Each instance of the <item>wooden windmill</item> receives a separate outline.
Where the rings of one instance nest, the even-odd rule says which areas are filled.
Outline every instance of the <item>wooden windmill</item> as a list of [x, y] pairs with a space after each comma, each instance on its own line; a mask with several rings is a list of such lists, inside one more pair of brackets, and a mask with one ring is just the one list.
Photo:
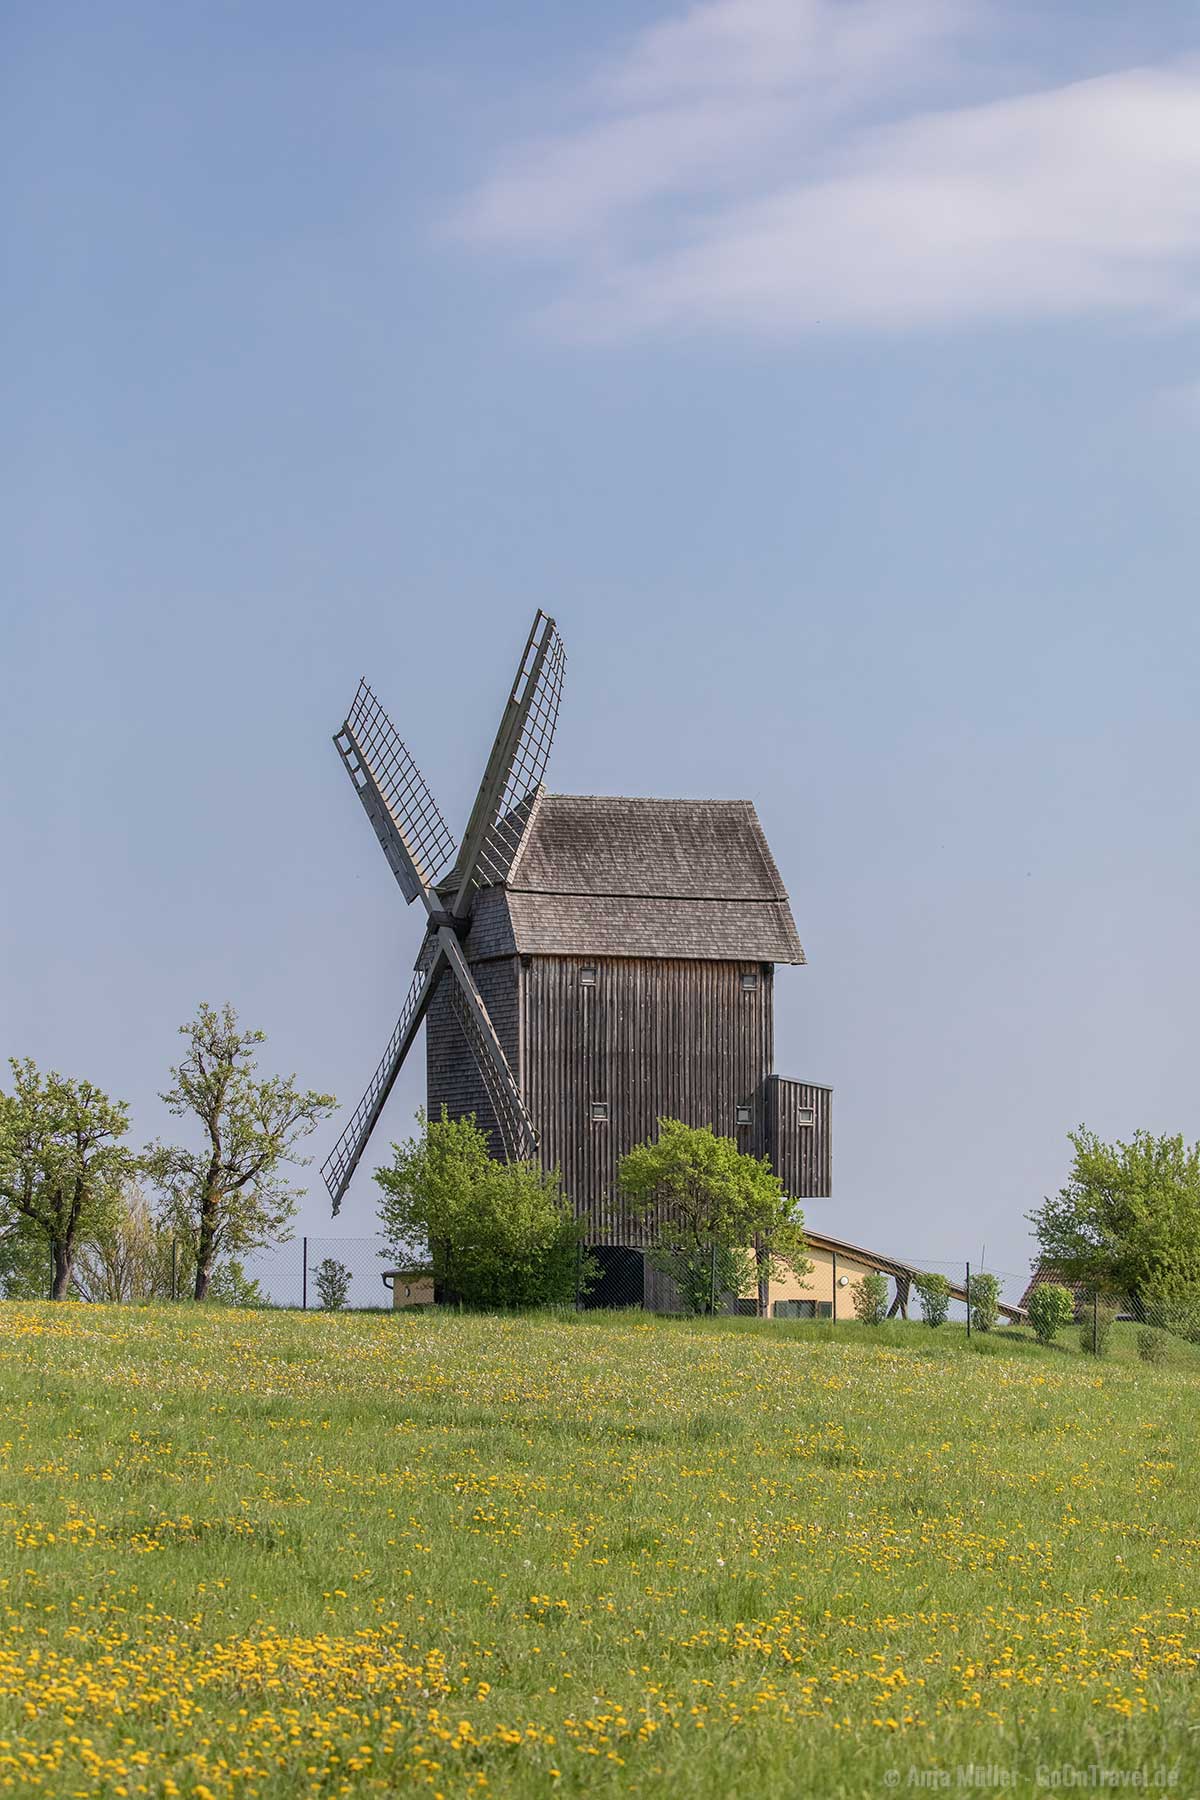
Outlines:
[[774, 967], [804, 962], [785, 890], [751, 802], [552, 795], [542, 788], [561, 698], [565, 654], [553, 620], [537, 613], [459, 849], [419, 770], [370, 690], [363, 684], [335, 741], [406, 900], [421, 900], [428, 918], [413, 983], [383, 1060], [323, 1170], [336, 1213], [390, 1090], [424, 1019], [429, 1115], [474, 1113], [499, 1153], [556, 1165], [598, 1251], [629, 1256], [650, 1240], [654, 1222], [628, 1218], [614, 1185], [619, 1155], [652, 1134], [660, 1115], [713, 1126], [756, 1155], [769, 1154], [789, 1193], [804, 1198], [829, 1194], [831, 1090], [820, 1083], [788, 1081], [772, 1072]]

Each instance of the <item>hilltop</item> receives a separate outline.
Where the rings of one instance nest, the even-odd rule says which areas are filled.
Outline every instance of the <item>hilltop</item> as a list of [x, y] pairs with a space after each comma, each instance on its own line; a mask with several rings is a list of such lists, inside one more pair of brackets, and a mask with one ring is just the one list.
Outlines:
[[973, 1765], [1008, 1792], [1038, 1792], [1038, 1768], [1179, 1768], [1174, 1792], [1195, 1792], [1200, 1774], [1191, 1724], [1200, 1609], [1196, 1418], [1200, 1362], [1186, 1346], [1164, 1370], [1140, 1366], [1118, 1327], [1119, 1355], [1107, 1363], [999, 1335], [969, 1353], [958, 1331], [661, 1320], [641, 1314], [517, 1319], [8, 1304], [0, 1308], [0, 1516], [5, 1541], [0, 1674], [0, 1784], [51, 1794], [231, 1796], [356, 1795], [427, 1785], [430, 1793], [873, 1794]]

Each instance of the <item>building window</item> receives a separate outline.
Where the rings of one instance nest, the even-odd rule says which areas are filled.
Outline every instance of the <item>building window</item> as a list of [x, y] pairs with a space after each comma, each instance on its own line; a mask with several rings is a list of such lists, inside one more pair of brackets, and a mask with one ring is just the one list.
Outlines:
[[816, 1316], [819, 1318], [832, 1318], [832, 1302], [822, 1301], [816, 1302]]
[[744, 972], [741, 976], [741, 987], [744, 992], [752, 992], [757, 991], [759, 984], [759, 974], [755, 972]]
[[736, 1123], [740, 1126], [747, 1126], [753, 1123], [753, 1111], [751, 1106], [747, 1104], [739, 1104], [736, 1108]]
[[597, 970], [595, 965], [582, 965], [579, 971], [579, 985], [584, 986], [595, 986], [597, 982]]
[[796, 1115], [796, 1122], [798, 1126], [812, 1127], [815, 1122], [815, 1109], [811, 1106], [802, 1106], [797, 1108]]
[[608, 1122], [609, 1114], [609, 1107], [607, 1102], [601, 1101], [592, 1101], [590, 1110], [591, 1122]]

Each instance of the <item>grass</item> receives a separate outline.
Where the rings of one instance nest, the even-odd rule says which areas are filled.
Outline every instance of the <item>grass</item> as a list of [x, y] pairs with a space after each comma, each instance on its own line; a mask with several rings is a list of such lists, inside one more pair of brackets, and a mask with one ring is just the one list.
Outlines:
[[1100, 1784], [1100, 1768], [1183, 1797], [1200, 1794], [1200, 1529], [1195, 1434], [1200, 1358], [1184, 1345], [1161, 1370], [1137, 1363], [1133, 1327], [1117, 1327], [1112, 1360], [1081, 1357], [1072, 1332], [1048, 1350], [1010, 1331], [966, 1345], [960, 1328], [661, 1321], [638, 1314], [519, 1319], [0, 1305], [0, 1792], [215, 1800], [429, 1791], [434, 1794], [862, 1795], [940, 1787], [1025, 1793]]

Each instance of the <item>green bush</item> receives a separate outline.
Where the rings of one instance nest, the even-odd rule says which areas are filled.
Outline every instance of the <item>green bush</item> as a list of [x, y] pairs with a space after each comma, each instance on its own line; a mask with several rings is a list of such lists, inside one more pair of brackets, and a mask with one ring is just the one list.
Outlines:
[[881, 1272], [865, 1275], [854, 1288], [853, 1299], [854, 1310], [859, 1321], [869, 1325], [879, 1325], [885, 1320], [888, 1308], [888, 1279]]
[[1165, 1362], [1168, 1347], [1166, 1338], [1159, 1331], [1149, 1328], [1142, 1328], [1137, 1335], [1137, 1348], [1139, 1359], [1148, 1364], [1157, 1365]]
[[1053, 1342], [1058, 1333], [1073, 1320], [1075, 1308], [1074, 1294], [1063, 1285], [1052, 1283], [1040, 1283], [1030, 1295], [1027, 1308], [1032, 1327], [1039, 1342], [1046, 1344]]
[[1117, 1309], [1111, 1303], [1102, 1300], [1097, 1304], [1085, 1303], [1079, 1325], [1079, 1341], [1081, 1350], [1086, 1354], [1094, 1354], [1100, 1357], [1107, 1356], [1111, 1345], [1111, 1335]]
[[327, 1310], [342, 1310], [346, 1305], [351, 1280], [350, 1271], [338, 1260], [327, 1257], [315, 1269], [315, 1286], [322, 1307]]
[[948, 1278], [940, 1274], [926, 1273], [917, 1277], [914, 1284], [921, 1303], [925, 1324], [934, 1328], [942, 1325], [947, 1319], [950, 1297], [950, 1284]]
[[474, 1309], [507, 1310], [571, 1304], [595, 1279], [595, 1262], [582, 1248], [581, 1230], [556, 1171], [546, 1171], [533, 1161], [501, 1162], [491, 1157], [487, 1135], [478, 1128], [474, 1116], [451, 1120], [443, 1106], [441, 1119], [429, 1121], [419, 1113], [420, 1134], [396, 1147], [393, 1166], [375, 1171], [384, 1195], [378, 1211], [388, 1256], [427, 1261], [438, 1290]]
[[998, 1306], [999, 1282], [996, 1276], [988, 1273], [979, 1273], [971, 1277], [969, 1289], [971, 1324], [974, 1331], [984, 1334], [994, 1330], [998, 1321]]
[[207, 1297], [213, 1303], [227, 1306], [255, 1308], [266, 1304], [267, 1300], [257, 1279], [247, 1275], [242, 1261], [231, 1257], [215, 1264]]

